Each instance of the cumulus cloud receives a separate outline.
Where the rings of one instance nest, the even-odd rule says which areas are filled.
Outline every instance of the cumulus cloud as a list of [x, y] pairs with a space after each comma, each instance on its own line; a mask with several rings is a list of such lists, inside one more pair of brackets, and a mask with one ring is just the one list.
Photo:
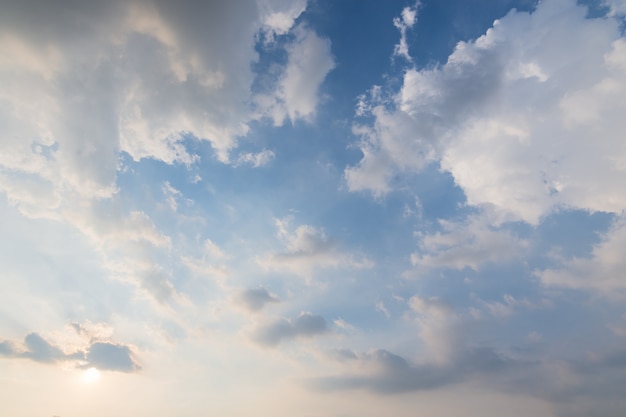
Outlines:
[[240, 292], [236, 298], [237, 302], [243, 306], [250, 311], [255, 312], [260, 310], [268, 303], [276, 303], [280, 301], [279, 298], [271, 294], [264, 288], [257, 288], [255, 289], [247, 289]]
[[[237, 138], [247, 134], [251, 120], [264, 116], [251, 111], [250, 104], [255, 100], [250, 90], [255, 77], [251, 64], [259, 59], [255, 49], [256, 36], [263, 31], [286, 34], [306, 7], [307, 1], [247, 0], [235, 4], [227, 1], [198, 2], [187, 1], [174, 6], [165, 0], [77, 4], [69, 1], [56, 2], [53, 11], [46, 1], [16, 2], [6, 5], [0, 18], [0, 43], [9, 53], [0, 58], [0, 79], [7, 87], [0, 94], [3, 147], [0, 162], [3, 171], [0, 186], [11, 202], [33, 215], [43, 207], [53, 212], [65, 199], [111, 197], [115, 192], [120, 153], [125, 153], [135, 160], [150, 158], [170, 164], [193, 164], [200, 158], [188, 150], [184, 141], [195, 139], [208, 141], [221, 162], [229, 162], [231, 150], [237, 146]], [[317, 102], [317, 88], [332, 66], [329, 42], [304, 29], [299, 29], [288, 51], [289, 59], [280, 87], [277, 91], [284, 112], [292, 121], [312, 116]], [[264, 152], [251, 160], [256, 164], [265, 163], [270, 155]]]
[[626, 205], [622, 190], [626, 181], [623, 142], [626, 80], [624, 39], [620, 36], [619, 21], [613, 18], [586, 19], [586, 8], [571, 0], [540, 2], [533, 13], [512, 11], [493, 25], [484, 35], [475, 40], [459, 43], [444, 65], [422, 69], [409, 68], [404, 74], [402, 86], [391, 99], [370, 103], [374, 124], [357, 125], [354, 130], [361, 138], [362, 161], [344, 172], [350, 190], [369, 190], [379, 195], [389, 192], [392, 175], [403, 172], [417, 172], [434, 161], [451, 174], [465, 193], [469, 204], [477, 206], [487, 205], [510, 218], [535, 224], [555, 207], [564, 206], [595, 211], [620, 212]]
[[326, 320], [321, 316], [308, 313], [303, 313], [295, 319], [280, 319], [266, 325], [257, 328], [253, 335], [253, 340], [262, 345], [269, 346], [275, 346], [283, 341], [298, 338], [309, 338], [329, 332]]

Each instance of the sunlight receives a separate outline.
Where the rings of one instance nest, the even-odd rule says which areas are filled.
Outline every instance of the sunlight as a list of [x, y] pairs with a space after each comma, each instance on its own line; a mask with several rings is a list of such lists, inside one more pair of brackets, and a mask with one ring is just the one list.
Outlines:
[[92, 367], [84, 371], [81, 380], [86, 383], [94, 383], [98, 381], [100, 377], [100, 373], [96, 368]]

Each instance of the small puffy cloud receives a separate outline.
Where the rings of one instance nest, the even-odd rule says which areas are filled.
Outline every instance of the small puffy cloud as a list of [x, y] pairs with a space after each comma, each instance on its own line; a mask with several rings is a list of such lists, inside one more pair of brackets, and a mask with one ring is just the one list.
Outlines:
[[401, 13], [401, 16], [394, 18], [393, 23], [396, 28], [400, 31], [401, 38], [399, 43], [394, 46], [394, 56], [402, 57], [409, 61], [412, 60], [410, 56], [406, 36], [407, 30], [412, 28], [417, 21], [417, 14], [419, 5], [419, 1], [413, 6], [404, 8]]
[[165, 181], [165, 182], [161, 188], [166, 203], [172, 211], [178, 211], [178, 204], [182, 201], [188, 206], [193, 205], [193, 200], [185, 197], [181, 191], [177, 189], [172, 186], [169, 181]]
[[324, 318], [318, 315], [314, 315], [309, 313], [303, 313], [295, 319], [280, 319], [266, 325], [260, 327], [253, 333], [253, 338], [257, 343], [267, 346], [275, 346], [283, 341], [298, 338], [309, 338], [329, 332], [329, 328]]
[[425, 69], [408, 68], [404, 74], [402, 86], [391, 98], [361, 106], [373, 115], [374, 123], [355, 127], [363, 157], [359, 164], [346, 168], [345, 177], [350, 190], [369, 190], [379, 196], [392, 189], [390, 182], [395, 175], [405, 172], [418, 172], [431, 163], [437, 163], [454, 177], [456, 184], [464, 191], [470, 206], [491, 206], [499, 215], [536, 224], [556, 207], [565, 206], [586, 210], [620, 213], [626, 206], [623, 190], [626, 183], [626, 157], [623, 139], [626, 123], [623, 115], [626, 110], [626, 74], [624, 70], [625, 42], [620, 32], [620, 19], [610, 18], [586, 19], [586, 8], [573, 0], [540, 2], [532, 13], [511, 11], [477, 39], [459, 43], [443, 65]]
[[272, 41], [275, 35], [283, 35], [289, 32], [296, 20], [304, 11], [307, 5], [307, 0], [259, 0], [258, 5], [261, 11], [261, 18], [264, 26], [264, 30], [268, 33], [269, 41]]
[[242, 165], [250, 165], [254, 168], [256, 168], [268, 165], [275, 157], [275, 153], [270, 150], [264, 150], [257, 153], [245, 153], [240, 155], [237, 160], [237, 164]]
[[104, 342], [97, 342], [90, 345], [85, 358], [87, 363], [83, 366], [87, 368], [94, 367], [100, 370], [109, 370], [125, 372], [132, 372], [141, 369], [139, 365], [134, 360], [131, 350], [128, 346]]
[[268, 303], [275, 303], [280, 302], [279, 298], [271, 294], [264, 288], [257, 288], [255, 289], [247, 289], [242, 291], [237, 295], [236, 300], [237, 302], [250, 311], [255, 312], [261, 310]]
[[389, 310], [388, 310], [383, 301], [379, 301], [375, 303], [375, 310], [383, 314], [388, 320], [391, 316]]

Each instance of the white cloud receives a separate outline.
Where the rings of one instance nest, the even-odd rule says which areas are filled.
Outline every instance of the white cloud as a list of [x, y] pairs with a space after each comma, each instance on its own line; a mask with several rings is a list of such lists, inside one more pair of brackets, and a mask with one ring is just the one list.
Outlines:
[[[251, 112], [253, 72], [250, 65], [259, 58], [254, 48], [257, 34], [264, 29], [286, 34], [306, 6], [306, 1], [246, 0], [236, 4], [227, 1], [170, 3], [141, 1], [74, 4], [70, 2], [55, 3], [53, 10], [46, 1], [16, 2], [6, 6], [0, 19], [2, 49], [10, 52], [0, 57], [0, 82], [6, 86], [0, 93], [0, 122], [3, 126], [0, 162], [5, 180], [0, 185], [10, 201], [31, 215], [49, 216], [61, 201], [110, 197], [117, 191], [116, 182], [120, 153], [125, 152], [135, 160], [150, 158], [170, 164], [194, 164], [199, 158], [186, 148], [184, 141], [190, 138], [208, 141], [221, 162], [228, 162], [239, 137], [247, 134], [249, 121], [259, 116]], [[309, 119], [315, 111], [318, 87], [332, 66], [329, 42], [302, 28], [288, 51], [289, 61], [278, 92], [284, 117]], [[272, 159], [269, 151], [244, 157], [244, 161], [260, 165]], [[49, 187], [47, 194], [27, 190]], [[19, 182], [28, 182], [29, 187], [15, 187]]]
[[419, 234], [419, 251], [411, 254], [411, 260], [414, 266], [429, 268], [448, 268], [459, 269], [470, 268], [477, 271], [481, 265], [488, 262], [502, 262], [521, 257], [528, 245], [526, 241], [517, 237], [509, 231], [490, 224], [489, 216], [483, 215], [476, 215], [458, 223], [442, 220], [438, 221], [443, 231], [430, 234]]
[[283, 35], [289, 32], [296, 20], [304, 11], [307, 5], [307, 0], [259, 0], [258, 3], [261, 10], [261, 18], [271, 42], [275, 35]]
[[454, 315], [454, 309], [446, 302], [436, 297], [426, 298], [416, 295], [409, 299], [408, 303], [411, 309], [416, 313], [420, 315], [430, 315], [441, 318]]
[[460, 42], [445, 64], [431, 69], [410, 69], [405, 72], [402, 87], [391, 101], [372, 104], [373, 126], [359, 128], [363, 158], [358, 165], [345, 169], [346, 182], [351, 190], [370, 190], [378, 196], [390, 191], [390, 179], [398, 173], [419, 171], [430, 162], [438, 161], [464, 191], [470, 205], [489, 205], [509, 219], [519, 219], [535, 224], [557, 205], [597, 211], [619, 212], [626, 207], [626, 199], [621, 191], [626, 183], [626, 149], [623, 145], [626, 104], [625, 40], [620, 37], [619, 22], [613, 18], [586, 19], [584, 7], [571, 0], [541, 2], [533, 13], [512, 11], [493, 25], [484, 35], [474, 41]]
[[[169, 164], [195, 164], [199, 157], [186, 147], [185, 140], [207, 140], [220, 161], [227, 163], [239, 137], [248, 133], [248, 123], [257, 117], [249, 106], [253, 101], [251, 87], [255, 76], [251, 64], [259, 59], [254, 47], [259, 33], [268, 29], [279, 35], [288, 31], [306, 6], [306, 1], [245, 1], [235, 3], [226, 1], [172, 3], [161, 1], [142, 1], [91, 3], [33, 1], [8, 3], [0, 16], [0, 49], [9, 53], [0, 56], [0, 84], [7, 86], [0, 91], [0, 193], [25, 216], [54, 219], [80, 231], [92, 244], [109, 276], [133, 285], [140, 293], [161, 304], [185, 304], [189, 301], [175, 286], [172, 265], [188, 267], [192, 272], [223, 278], [229, 270], [216, 259], [217, 247], [207, 248], [212, 254], [200, 260], [171, 252], [171, 239], [163, 233], [145, 212], [124, 210], [117, 180], [123, 152], [136, 161], [147, 157]], [[312, 112], [310, 91], [298, 84], [298, 66], [305, 65], [304, 70], [320, 69], [323, 74], [306, 73], [319, 84], [327, 72], [330, 43], [302, 30], [292, 48], [283, 93], [302, 94], [302, 103], [295, 97], [285, 101], [293, 117], [308, 117]], [[162, 188], [165, 201], [174, 212], [190, 201], [167, 181]], [[239, 162], [261, 166], [271, 161], [274, 152], [265, 150], [257, 154], [244, 154]], [[314, 52], [310, 62], [299, 52]]]
[[423, 345], [426, 349], [426, 354], [430, 356], [432, 361], [441, 364], [446, 363], [453, 359], [458, 353], [462, 346], [464, 341], [464, 336], [462, 331], [459, 327], [459, 318], [454, 308], [448, 303], [436, 297], [427, 298], [417, 295], [415, 295], [408, 300], [408, 305], [416, 316], [415, 320], [417, 324], [420, 338]]
[[576, 289], [592, 290], [610, 298], [622, 299], [626, 294], [626, 281], [623, 276], [626, 269], [626, 261], [623, 255], [626, 250], [626, 220], [621, 216], [613, 225], [609, 231], [604, 234], [602, 241], [594, 246], [590, 257], [576, 257], [572, 259], [560, 259], [560, 266], [537, 271], [536, 274], [544, 285]]
[[397, 56], [402, 57], [409, 61], [413, 61], [410, 55], [406, 36], [406, 32], [414, 26], [417, 21], [417, 14], [420, 3], [418, 1], [414, 6], [406, 7], [402, 10], [401, 16], [394, 18], [393, 23], [396, 28], [400, 31], [401, 38], [399, 43], [394, 46], [394, 55]]
[[275, 220], [278, 231], [278, 236], [284, 245], [285, 250], [262, 257], [257, 262], [266, 269], [285, 270], [309, 278], [315, 269], [322, 268], [371, 268], [373, 265], [371, 261], [365, 257], [343, 251], [339, 244], [327, 237], [324, 231], [309, 225], [301, 225], [293, 229], [291, 225], [292, 217]]
[[[533, 309], [546, 308], [552, 306], [553, 304], [550, 300], [544, 299], [537, 301], [532, 301], [524, 297], [515, 297], [510, 294], [506, 294], [502, 297], [502, 301], [487, 302], [482, 300], [479, 300], [486, 311], [492, 316], [501, 319], [508, 318], [521, 309]], [[474, 316], [479, 318], [482, 317], [479, 310], [475, 309], [472, 312]]]
[[172, 211], [177, 211], [178, 207], [178, 200], [182, 198], [183, 196], [181, 192], [170, 184], [167, 180], [162, 187], [162, 191], [164, 195], [166, 203]]
[[268, 165], [275, 157], [275, 153], [271, 150], [262, 150], [261, 152], [255, 153], [247, 153], [241, 154], [237, 160], [238, 164], [242, 165], [244, 164], [248, 164], [255, 168], [256, 168]]
[[297, 119], [311, 122], [320, 99], [319, 94], [319, 89], [326, 76], [335, 66], [331, 51], [329, 40], [318, 36], [315, 32], [303, 25], [299, 25], [294, 29], [295, 39], [286, 46], [288, 57], [286, 66], [278, 81], [274, 92], [268, 96], [260, 96], [256, 98], [259, 111], [259, 117], [269, 117], [273, 119], [275, 125], [282, 125], [287, 117], [293, 124]]
[[387, 319], [391, 318], [390, 317], [390, 313], [386, 307], [383, 301], [379, 301], [375, 303], [375, 310], [384, 314]]

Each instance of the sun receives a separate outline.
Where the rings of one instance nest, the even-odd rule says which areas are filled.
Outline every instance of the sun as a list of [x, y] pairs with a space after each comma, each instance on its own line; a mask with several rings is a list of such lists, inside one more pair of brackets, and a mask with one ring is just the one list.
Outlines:
[[100, 373], [95, 367], [91, 367], [84, 371], [81, 380], [86, 383], [94, 383], [98, 381], [100, 377]]

